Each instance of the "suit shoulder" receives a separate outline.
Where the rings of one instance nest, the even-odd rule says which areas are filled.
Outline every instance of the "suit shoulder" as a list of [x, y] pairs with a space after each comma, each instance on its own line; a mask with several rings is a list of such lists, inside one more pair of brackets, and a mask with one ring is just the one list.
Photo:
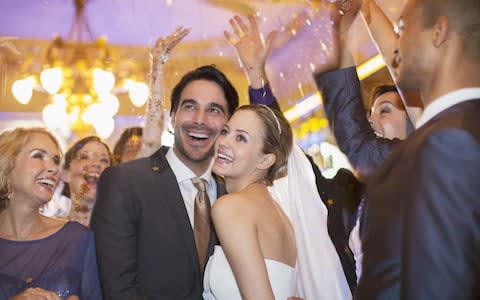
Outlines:
[[432, 130], [442, 130], [446, 128], [455, 128], [469, 132], [473, 135], [476, 135], [477, 139], [480, 134], [480, 126], [478, 126], [478, 122], [480, 118], [480, 100], [471, 100], [456, 105], [439, 114], [437, 122], [433, 122]]
[[142, 159], [133, 160], [128, 162], [115, 165], [109, 167], [102, 173], [102, 177], [109, 176], [109, 177], [114, 176], [122, 176], [123, 174], [127, 174], [131, 176], [140, 172], [144, 172], [144, 170], [149, 170], [151, 165], [149, 158], [140, 158]]

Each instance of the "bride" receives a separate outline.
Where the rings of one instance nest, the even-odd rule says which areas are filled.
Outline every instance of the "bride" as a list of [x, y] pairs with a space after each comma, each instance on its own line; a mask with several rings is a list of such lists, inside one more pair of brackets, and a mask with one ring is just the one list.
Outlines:
[[213, 171], [224, 178], [228, 194], [218, 199], [212, 207], [212, 218], [221, 246], [217, 246], [206, 267], [204, 282], [204, 299], [285, 299], [296, 294], [296, 274], [295, 269], [297, 252], [293, 227], [283, 210], [272, 197], [267, 187], [276, 179], [286, 175], [287, 159], [292, 148], [292, 131], [288, 122], [281, 113], [276, 112], [264, 105], [247, 105], [239, 108], [221, 132], [216, 144], [216, 154], [214, 162]]

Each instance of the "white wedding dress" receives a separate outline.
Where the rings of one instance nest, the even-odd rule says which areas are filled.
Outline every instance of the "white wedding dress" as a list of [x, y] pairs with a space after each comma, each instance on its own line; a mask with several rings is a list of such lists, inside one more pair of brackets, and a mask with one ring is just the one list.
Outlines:
[[[339, 258], [334, 246], [328, 234], [327, 225], [327, 209], [321, 199], [317, 189], [315, 175], [311, 165], [306, 156], [298, 145], [294, 144], [293, 148], [288, 160], [288, 175], [275, 181], [269, 189], [273, 197], [280, 205], [292, 224], [294, 229], [297, 252], [297, 260], [295, 269], [275, 261], [265, 260], [272, 288], [275, 294], [275, 298], [284, 300], [289, 296], [299, 296], [306, 300], [351, 300], [352, 296]], [[217, 247], [206, 267], [204, 278], [204, 296], [206, 300], [241, 299], [237, 285], [225, 256], [221, 248]]]
[[[204, 280], [204, 291], [203, 296], [205, 300], [242, 300], [240, 292], [229, 264], [221, 246], [216, 246], [213, 254], [210, 258], [205, 269]], [[265, 262], [271, 286], [276, 299], [286, 300], [287, 298], [296, 294], [295, 288], [296, 284], [296, 273], [295, 269], [288, 265], [271, 259], [265, 259]]]

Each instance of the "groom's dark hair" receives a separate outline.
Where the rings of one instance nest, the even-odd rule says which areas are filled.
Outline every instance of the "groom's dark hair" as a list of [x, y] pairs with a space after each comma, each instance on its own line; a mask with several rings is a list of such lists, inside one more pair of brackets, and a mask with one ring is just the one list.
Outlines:
[[171, 101], [170, 116], [177, 111], [180, 100], [181, 94], [187, 85], [191, 82], [197, 80], [204, 80], [212, 82], [218, 84], [223, 91], [228, 105], [228, 117], [231, 117], [234, 111], [239, 105], [239, 99], [237, 91], [228, 79], [225, 74], [218, 69], [213, 65], [207, 65], [198, 68], [189, 72], [185, 74], [173, 89], [171, 95]]

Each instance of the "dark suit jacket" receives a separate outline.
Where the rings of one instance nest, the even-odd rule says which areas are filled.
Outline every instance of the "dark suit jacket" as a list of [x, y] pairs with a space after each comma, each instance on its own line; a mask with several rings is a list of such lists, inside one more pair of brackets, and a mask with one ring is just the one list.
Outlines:
[[369, 183], [367, 191], [369, 216], [363, 246], [364, 251], [363, 272], [357, 291], [357, 299], [480, 299], [480, 130], [480, 100], [471, 100], [454, 106], [442, 112], [415, 132], [395, 149], [374, 175]]
[[[203, 289], [202, 282], [203, 275], [200, 271], [193, 232], [179, 187], [174, 174], [165, 158], [168, 148], [163, 147], [150, 157], [114, 166], [104, 171], [101, 176], [98, 185], [97, 198], [91, 220], [91, 227], [95, 234], [99, 271], [105, 299], [201, 299]], [[209, 247], [209, 256], [213, 252], [213, 248], [216, 243], [216, 237], [213, 232]], [[218, 184], [217, 196], [225, 193], [222, 184]]]
[[[363, 274], [355, 295], [359, 299], [480, 299], [480, 264], [479, 260], [480, 244], [479, 178], [480, 174], [479, 121], [480, 116], [478, 99], [459, 104], [441, 113], [405, 141], [376, 138], [366, 118], [361, 98], [358, 78], [354, 67], [314, 76], [319, 89], [324, 95], [324, 103], [329, 121], [341, 150], [346, 154], [354, 167], [366, 178], [375, 174], [369, 183], [367, 198], [368, 224], [362, 224], [366, 231], [363, 243]], [[379, 165], [383, 166], [374, 173]]]

